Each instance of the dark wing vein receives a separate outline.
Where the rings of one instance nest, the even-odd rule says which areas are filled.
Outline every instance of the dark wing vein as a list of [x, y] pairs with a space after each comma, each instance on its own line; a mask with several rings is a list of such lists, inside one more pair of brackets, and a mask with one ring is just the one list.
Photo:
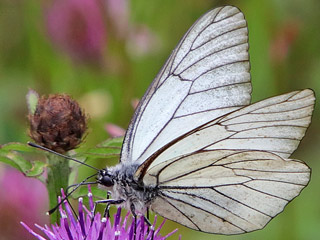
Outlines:
[[288, 110], [276, 111], [268, 111], [267, 113], [265, 112], [250, 112], [250, 114], [254, 115], [258, 115], [262, 114], [260, 115], [269, 114], [274, 114], [283, 113], [295, 111], [300, 110], [302, 110], [306, 108], [309, 108], [311, 105], [308, 104], [308, 105], [301, 107], [295, 108], [291, 108]]
[[[247, 127], [246, 129], [242, 130], [235, 130], [229, 129], [227, 128], [229, 132], [242, 133], [248, 132], [249, 131], [262, 129], [267, 128], [276, 128], [274, 127], [279, 128], [285, 127], [296, 128], [306, 128], [306, 127], [298, 125], [293, 125], [283, 124], [279, 124], [277, 125], [270, 125], [270, 126], [268, 125], [256, 127]], [[285, 139], [285, 137], [281, 138], [284, 139]], [[302, 136], [300, 139], [301, 140]]]
[[212, 190], [213, 190], [221, 195], [234, 201], [246, 207], [251, 209], [264, 215], [268, 217], [272, 218], [272, 216], [261, 211], [257, 209], [252, 207], [252, 206], [245, 204], [240, 201], [229, 196], [219, 191], [215, 188], [212, 188]]
[[[235, 105], [227, 107], [216, 108], [212, 108], [205, 110], [200, 111], [186, 114], [184, 115], [175, 116], [171, 119], [175, 119], [182, 118], [188, 116], [190, 116], [201, 113], [206, 112], [208, 112], [218, 110], [233, 108], [239, 108], [245, 106], [243, 105]], [[209, 122], [211, 122], [217, 119], [214, 119]]]
[[[305, 119], [310, 117], [308, 116], [304, 117], [302, 117], [290, 119], [282, 119], [262, 121], [263, 120], [259, 121], [251, 121], [245, 122], [235, 123], [231, 123], [229, 124], [228, 122], [227, 126], [237, 125], [244, 124], [254, 123], [258, 123], [269, 122], [267, 123], [276, 122], [280, 122], [284, 121], [283, 122], [291, 120], [300, 120]], [[303, 126], [297, 125], [297, 126], [301, 127], [305, 127]], [[223, 122], [224, 121], [219, 121], [219, 123]], [[294, 126], [296, 125], [291, 125]]]
[[173, 204], [169, 201], [167, 200], [165, 196], [161, 197], [163, 196], [157, 196], [159, 197], [170, 205], [179, 212], [186, 218], [200, 231], [201, 231], [200, 227], [193, 221], [183, 212], [179, 209]]
[[[247, 81], [243, 82], [239, 82], [228, 84], [223, 85], [210, 88], [208, 88], [204, 90], [196, 91], [198, 92], [189, 93], [188, 96], [198, 94], [198, 93], [202, 93], [210, 91], [217, 89], [224, 88], [224, 87], [233, 86], [246, 84], [250, 83], [248, 84], [252, 83], [250, 81]], [[224, 109], [223, 107], [222, 109]]]
[[[190, 206], [194, 208], [207, 213], [211, 215], [220, 219], [222, 220], [220, 221], [227, 222], [231, 225], [245, 232], [247, 231], [243, 229], [229, 221], [209, 211], [205, 209], [194, 205], [188, 202], [182, 200], [178, 198], [175, 198], [166, 194], [163, 192], [161, 192], [161, 195], [165, 197], [182, 203]], [[198, 227], [197, 224], [196, 226]], [[186, 216], [185, 214], [184, 216]], [[190, 219], [189, 217], [188, 219]]]
[[[220, 11], [219, 10], [213, 18], [213, 21], [206, 26], [206, 27], [201, 30], [193, 40], [191, 46], [192, 46], [201, 33], [210, 26], [211, 26], [212, 22], [214, 22], [214, 19], [218, 16], [220, 12], [223, 8], [221, 8]], [[189, 35], [189, 34], [194, 27], [198, 22], [197, 20], [194, 24], [185, 35], [185, 36], [181, 42], [182, 43], [177, 46], [177, 50], [176, 54], [178, 51], [178, 50], [185, 40]], [[174, 72], [181, 63], [182, 62], [183, 62], [186, 57], [190, 51], [190, 50], [186, 52], [186, 53], [176, 65], [176, 67], [175, 69], [171, 69], [170, 71], [171, 73]]]
[[[240, 42], [242, 43], [237, 43], [237, 44], [226, 47], [218, 50], [212, 53], [210, 53], [206, 55], [194, 62], [192, 64], [185, 68], [180, 73], [176, 73], [176, 75], [180, 75], [179, 76], [190, 68], [192, 67], [203, 60], [204, 59], [208, 57], [216, 54], [223, 51], [237, 47], [242, 45], [246, 45], [249, 43], [245, 42]], [[208, 70], [211, 71], [212, 71], [212, 69]], [[181, 76], [180, 78], [182, 78]]]
[[[257, 109], [253, 109], [252, 111], [246, 112], [242, 114], [237, 115], [233, 117], [228, 118], [224, 120], [223, 119], [219, 122], [222, 123], [225, 121], [228, 121], [232, 119], [237, 118], [241, 116], [248, 115], [252, 113], [254, 111], [259, 110]], [[280, 102], [273, 103], [266, 105], [262, 106], [262, 108], [268, 108], [266, 107], [277, 105], [283, 103], [288, 102], [288, 99], [286, 99]], [[299, 91], [292, 96], [290, 97], [293, 97], [298, 94], [302, 92], [300, 91]], [[283, 111], [279, 112], [280, 113]], [[262, 101], [264, 101], [263, 99]], [[258, 101], [257, 103], [259, 103]], [[297, 119], [299, 119], [298, 117]], [[230, 125], [229, 123], [228, 125]]]
[[[245, 27], [234, 28], [215, 36], [204, 42], [198, 46], [194, 48], [192, 46], [190, 52], [194, 51], [198, 49], [208, 43], [211, 42], [211, 41], [216, 39], [225, 35], [233, 32], [239, 30], [248, 28], [246, 27], [248, 26], [243, 26]], [[193, 41], [192, 45], [193, 45], [195, 41]], [[209, 24], [208, 27], [210, 26]]]
[[[239, 139], [237, 140], [242, 139], [282, 139], [286, 140], [299, 141], [299, 143], [301, 139], [286, 137], [278, 137], [262, 136], [256, 136], [252, 137], [250, 136], [246, 136], [244, 137], [232, 137], [229, 139]], [[243, 131], [239, 132], [239, 133], [243, 133], [241, 132]]]

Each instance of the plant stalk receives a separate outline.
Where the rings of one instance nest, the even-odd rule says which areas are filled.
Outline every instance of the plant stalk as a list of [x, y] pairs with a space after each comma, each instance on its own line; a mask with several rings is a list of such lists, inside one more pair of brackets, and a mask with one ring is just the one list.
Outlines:
[[[70, 175], [69, 161], [67, 161], [61, 157], [58, 156], [53, 154], [49, 154], [47, 155], [48, 163], [48, 170], [47, 187], [49, 198], [49, 205], [50, 209], [54, 208], [57, 205], [58, 201], [58, 196], [61, 196], [61, 188], [65, 189], [68, 185], [69, 173]], [[50, 215], [50, 222], [53, 223], [59, 223], [59, 216], [58, 211], [55, 211], [54, 213]]]

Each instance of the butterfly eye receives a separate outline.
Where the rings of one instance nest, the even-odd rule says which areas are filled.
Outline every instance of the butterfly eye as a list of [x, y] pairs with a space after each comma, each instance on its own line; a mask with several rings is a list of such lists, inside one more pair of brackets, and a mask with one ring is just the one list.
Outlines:
[[100, 180], [100, 184], [101, 184], [107, 187], [110, 187], [114, 185], [113, 179], [108, 175], [102, 175], [100, 179], [98, 180]]

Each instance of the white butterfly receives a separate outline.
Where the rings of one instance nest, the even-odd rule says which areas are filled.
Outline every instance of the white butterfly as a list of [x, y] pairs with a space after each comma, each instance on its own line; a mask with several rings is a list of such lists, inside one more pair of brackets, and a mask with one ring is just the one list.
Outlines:
[[307, 165], [298, 160], [288, 159], [298, 145], [310, 123], [315, 99], [313, 91], [308, 89], [285, 94], [264, 100], [250, 105], [251, 92], [248, 35], [247, 24], [242, 13], [235, 7], [227, 6], [214, 9], [203, 16], [189, 29], [147, 91], [136, 110], [126, 133], [122, 149], [120, 163], [114, 167], [103, 169], [98, 174], [98, 183], [111, 189], [113, 199], [98, 201], [110, 204], [120, 204], [131, 210], [133, 214], [145, 212], [149, 207], [156, 213], [190, 228], [205, 232], [221, 234], [240, 234], [263, 228], [271, 219], [281, 212], [288, 203], [299, 194], [309, 181], [310, 171]]

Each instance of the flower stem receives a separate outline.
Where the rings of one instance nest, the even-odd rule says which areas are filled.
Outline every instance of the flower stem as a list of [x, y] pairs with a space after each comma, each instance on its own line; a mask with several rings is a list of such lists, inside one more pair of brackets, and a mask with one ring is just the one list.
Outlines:
[[[59, 198], [57, 197], [61, 195], [61, 188], [65, 189], [68, 185], [68, 180], [70, 172], [69, 163], [69, 162], [62, 158], [56, 155], [50, 154], [48, 156], [47, 154], [48, 164], [48, 171], [47, 186], [49, 198], [49, 205], [50, 209], [54, 208], [57, 204], [57, 199]], [[59, 222], [59, 218], [58, 211], [57, 211], [52, 214], [51, 213], [50, 219], [51, 223], [57, 223]]]

